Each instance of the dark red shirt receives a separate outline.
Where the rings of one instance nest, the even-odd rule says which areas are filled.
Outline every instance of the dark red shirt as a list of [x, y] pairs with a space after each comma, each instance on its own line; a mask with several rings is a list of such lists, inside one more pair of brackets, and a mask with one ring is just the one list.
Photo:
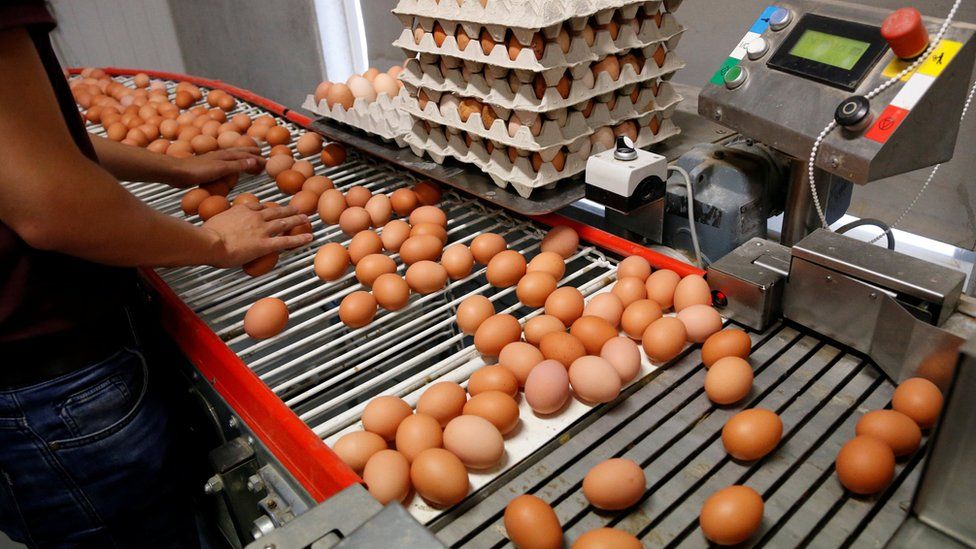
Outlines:
[[[74, 331], [96, 332], [104, 319], [118, 316], [123, 302], [122, 296], [136, 284], [134, 270], [108, 267], [58, 253], [33, 249], [0, 219], [0, 354], [4, 345], [21, 343], [34, 338], [59, 335]], [[50, 42], [49, 33], [56, 24], [43, 1], [5, 0], [0, 3], [0, 30], [22, 27], [27, 29], [42, 61], [68, 128], [81, 151], [96, 162], [95, 152]]]

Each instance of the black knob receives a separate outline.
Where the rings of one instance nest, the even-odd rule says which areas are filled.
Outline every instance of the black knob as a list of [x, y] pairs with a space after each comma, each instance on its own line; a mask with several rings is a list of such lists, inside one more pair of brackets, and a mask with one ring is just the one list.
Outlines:
[[873, 118], [871, 111], [870, 101], [865, 96], [853, 96], [842, 101], [835, 111], [835, 119], [838, 125], [851, 131], [859, 131], [867, 128], [870, 124]]

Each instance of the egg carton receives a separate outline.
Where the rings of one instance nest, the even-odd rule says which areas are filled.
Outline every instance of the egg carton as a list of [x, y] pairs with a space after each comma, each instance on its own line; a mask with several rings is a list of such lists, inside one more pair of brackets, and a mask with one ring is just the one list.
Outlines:
[[[411, 95], [416, 95], [420, 89], [437, 92], [449, 92], [460, 96], [473, 97], [492, 106], [519, 112], [547, 112], [570, 107], [607, 94], [655, 79], [669, 80], [677, 70], [684, 68], [685, 64], [674, 51], [667, 51], [663, 64], [659, 66], [653, 58], [654, 52], [658, 46], [650, 46], [644, 51], [646, 62], [638, 74], [630, 64], [624, 65], [617, 80], [611, 79], [609, 73], [603, 72], [594, 80], [589, 66], [582, 66], [581, 74], [572, 74], [570, 94], [564, 99], [557, 90], [554, 83], [549, 86], [541, 99], [537, 98], [532, 81], [517, 80], [518, 90], [512, 91], [512, 83], [506, 78], [492, 78], [480, 73], [466, 74], [460, 70], [449, 70], [445, 76], [437, 66], [425, 65], [415, 59], [409, 60], [400, 77]], [[594, 83], [587, 88], [590, 79]]]
[[[682, 98], [668, 81], [654, 88], [650, 86], [641, 89], [636, 102], [632, 102], [629, 94], [617, 96], [616, 103], [613, 109], [608, 108], [608, 103], [596, 101], [588, 118], [577, 109], [562, 109], [545, 114], [539, 134], [533, 135], [529, 126], [535, 123], [539, 113], [513, 111], [494, 107], [497, 117], [487, 130], [481, 113], [475, 113], [463, 122], [457, 109], [446, 109], [446, 113], [441, 112], [435, 98], [431, 98], [425, 108], [421, 108], [418, 100], [413, 95], [402, 98], [403, 109], [414, 117], [461, 130], [506, 145], [533, 152], [568, 145], [581, 137], [590, 135], [603, 126], [614, 126], [624, 121], [652, 113], [661, 113], [665, 118], [670, 118]], [[509, 134], [508, 120], [514, 112], [523, 123], [513, 135]]]
[[440, 19], [485, 25], [494, 36], [498, 29], [512, 29], [521, 43], [527, 43], [529, 39], [523, 36], [542, 30], [549, 36], [555, 36], [551, 29], [567, 22], [573, 30], [580, 30], [592, 16], [600, 25], [609, 22], [618, 11], [623, 18], [632, 18], [642, 6], [647, 13], [654, 13], [663, 7], [668, 12], [676, 12], [682, 0], [488, 0], [482, 5], [481, 0], [443, 1], [439, 0], [400, 0], [392, 12], [401, 19], [405, 27], [410, 27], [413, 18]]
[[320, 117], [350, 126], [379, 137], [388, 142], [394, 142], [400, 147], [405, 147], [403, 137], [410, 129], [413, 123], [412, 117], [400, 108], [400, 98], [408, 95], [409, 91], [401, 87], [398, 96], [391, 98], [387, 93], [380, 93], [375, 101], [369, 102], [362, 98], [355, 99], [352, 109], [347, 110], [341, 105], [337, 104], [330, 108], [325, 100], [316, 103], [313, 95], [308, 95], [303, 103], [302, 108]]
[[[558, 172], [551, 162], [562, 146], [538, 152], [544, 161], [539, 171], [534, 170], [528, 156], [520, 155], [514, 163], [509, 159], [507, 150], [495, 146], [490, 153], [484, 141], [479, 140], [468, 143], [460, 130], [453, 131], [447, 126], [426, 128], [426, 121], [418, 120], [404, 138], [411, 149], [418, 156], [427, 156], [440, 165], [449, 157], [465, 163], [473, 164], [489, 175], [497, 186], [504, 189], [510, 186], [522, 197], [529, 198], [534, 190], [540, 188], [552, 189], [559, 181], [573, 177], [584, 172], [588, 157], [606, 150], [601, 144], [591, 144], [589, 137], [582, 137], [566, 147], [568, 152], [563, 170]], [[663, 141], [680, 133], [680, 128], [669, 118], [664, 118], [659, 112], [637, 120], [644, 121], [656, 117], [659, 122], [658, 132], [654, 133], [647, 123], [641, 123], [637, 141], [637, 147], [646, 148]]]
[[[647, 17], [636, 31], [630, 23], [621, 25], [615, 41], [607, 29], [596, 30], [593, 46], [588, 45], [585, 39], [577, 35], [572, 37], [568, 51], [564, 53], [556, 42], [547, 42], [541, 59], [537, 59], [533, 51], [528, 45], [533, 35], [525, 42], [519, 41], [524, 46], [514, 61], [510, 57], [505, 43], [505, 33], [493, 37], [498, 43], [486, 56], [478, 38], [481, 28], [465, 23], [419, 19], [417, 27], [425, 31], [419, 43], [415, 39], [413, 27], [407, 27], [393, 44], [406, 52], [407, 58], [419, 54], [423, 60], [434, 60], [444, 57], [452, 58], [454, 66], [461, 62], [486, 64], [498, 67], [551, 74], [553, 70], [574, 66], [595, 61], [607, 55], [662, 42], [670, 43], [672, 50], [685, 30], [671, 14], [658, 14], [659, 18]], [[435, 23], [439, 23], [448, 35], [440, 47], [436, 44], [432, 32]], [[472, 38], [465, 48], [461, 49], [455, 36], [458, 28], [462, 28]]]

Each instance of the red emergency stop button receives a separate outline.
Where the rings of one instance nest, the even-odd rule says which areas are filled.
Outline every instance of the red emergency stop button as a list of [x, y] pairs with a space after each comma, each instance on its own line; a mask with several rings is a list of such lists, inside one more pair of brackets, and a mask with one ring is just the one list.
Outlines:
[[929, 36], [922, 19], [920, 12], [914, 8], [902, 8], [891, 14], [884, 22], [881, 28], [881, 34], [889, 44], [895, 55], [903, 59], [913, 59], [922, 54], [929, 45]]

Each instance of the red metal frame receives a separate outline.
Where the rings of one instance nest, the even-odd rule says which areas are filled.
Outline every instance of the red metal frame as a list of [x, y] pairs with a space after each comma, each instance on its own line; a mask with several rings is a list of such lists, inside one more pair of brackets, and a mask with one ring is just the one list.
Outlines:
[[[304, 487], [314, 499], [320, 502], [341, 490], [362, 480], [276, 395], [246, 365], [169, 287], [153, 270], [143, 269], [142, 276], [158, 291], [162, 304], [161, 321], [166, 330], [188, 358], [256, 435]], [[566, 225], [574, 228], [583, 240], [625, 256], [638, 255], [646, 258], [654, 268], [673, 270], [683, 277], [692, 274], [704, 275], [704, 271], [601, 230], [577, 222], [557, 214], [532, 217], [535, 221], [549, 226]], [[174, 81], [185, 81], [212, 89], [220, 89], [282, 117], [307, 129], [312, 122], [311, 118], [253, 93], [220, 81], [168, 72], [110, 67], [102, 69], [110, 75], [132, 75], [141, 72], [153, 77]], [[82, 69], [72, 68], [69, 72], [77, 75]]]

